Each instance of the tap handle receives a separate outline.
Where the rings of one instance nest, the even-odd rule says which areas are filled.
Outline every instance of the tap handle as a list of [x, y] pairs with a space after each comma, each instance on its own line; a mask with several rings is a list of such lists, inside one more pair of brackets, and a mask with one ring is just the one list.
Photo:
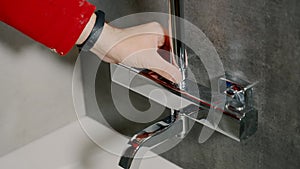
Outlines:
[[258, 82], [252, 83], [251, 83], [235, 76], [233, 76], [229, 73], [225, 73], [225, 77], [221, 77], [219, 80], [219, 92], [226, 95], [226, 103], [225, 105], [228, 110], [237, 111], [241, 111], [246, 108], [245, 107], [249, 106], [253, 107], [253, 88], [257, 83]]

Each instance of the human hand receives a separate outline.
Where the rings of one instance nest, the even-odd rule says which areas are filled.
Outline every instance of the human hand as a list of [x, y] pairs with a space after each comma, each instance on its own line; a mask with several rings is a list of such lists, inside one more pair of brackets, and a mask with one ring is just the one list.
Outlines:
[[165, 44], [165, 34], [163, 29], [160, 24], [154, 22], [124, 29], [115, 28], [107, 24], [105, 24], [102, 32], [94, 47], [90, 50], [94, 53], [101, 59], [106, 62], [113, 63], [121, 63], [130, 67], [143, 68], [149, 69], [159, 74], [169, 80], [176, 83], [180, 82], [182, 78], [179, 69], [175, 66], [166, 61], [159, 55], [157, 51], [161, 47]]

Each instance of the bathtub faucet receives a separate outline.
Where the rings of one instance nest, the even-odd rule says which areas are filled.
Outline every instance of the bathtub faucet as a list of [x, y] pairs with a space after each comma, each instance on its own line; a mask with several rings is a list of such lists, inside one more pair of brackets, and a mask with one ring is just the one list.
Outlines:
[[[158, 103], [164, 102], [160, 96], [150, 96], [151, 91], [155, 89], [159, 89], [163, 91], [168, 101], [165, 106], [170, 109], [171, 115], [139, 132], [130, 139], [118, 164], [125, 169], [133, 168], [135, 169], [139, 167], [140, 160], [147, 151], [164, 144], [171, 140], [181, 141], [187, 134], [193, 126], [194, 123], [197, 122], [213, 130], [221, 133], [235, 140], [240, 141], [245, 139], [254, 134], [257, 129], [257, 110], [253, 108], [252, 99], [252, 90], [254, 85], [248, 82], [235, 77], [228, 74], [224, 77], [217, 78], [220, 84], [218, 94], [224, 96], [225, 99], [215, 100], [211, 97], [216, 93], [211, 93], [211, 89], [194, 82], [187, 79], [187, 71], [188, 65], [186, 48], [185, 44], [180, 41], [183, 37], [184, 24], [183, 26], [177, 17], [183, 17], [183, 0], [169, 0], [170, 9], [170, 33], [172, 38], [170, 63], [177, 65], [182, 75], [183, 79], [178, 85], [167, 80], [154, 72], [147, 70], [142, 71], [122, 65], [111, 65], [111, 69], [112, 81], [135, 92], [144, 96]], [[221, 113], [223, 116], [217, 124], [208, 120], [210, 109]], [[218, 106], [221, 100], [226, 100], [224, 105]]]
[[146, 128], [132, 137], [128, 143], [127, 147], [124, 152], [119, 162], [119, 166], [125, 169], [138, 169], [140, 163], [146, 152], [164, 143], [169, 144], [167, 141], [172, 139], [174, 144], [174, 140], [181, 141], [185, 136], [190, 128], [189, 125], [193, 125], [193, 121], [188, 119], [183, 115], [186, 113], [190, 113], [192, 112], [196, 114], [199, 110], [198, 106], [191, 105], [179, 111], [173, 110], [172, 111], [171, 115], [156, 123]]

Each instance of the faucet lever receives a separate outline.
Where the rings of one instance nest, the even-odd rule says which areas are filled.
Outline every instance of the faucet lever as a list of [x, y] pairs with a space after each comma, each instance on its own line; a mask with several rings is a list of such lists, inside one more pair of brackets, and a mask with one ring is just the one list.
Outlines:
[[247, 107], [252, 107], [253, 105], [253, 88], [257, 83], [258, 82], [252, 83], [252, 84], [228, 73], [226, 73], [225, 77], [221, 77], [219, 80], [219, 91], [222, 95], [222, 93], [226, 95], [226, 101], [225, 108], [232, 111], [241, 111], [245, 109]]
[[182, 22], [180, 22], [179, 17], [182, 18], [184, 17], [184, 1], [182, 0], [169, 0], [170, 12], [169, 10], [170, 16], [170, 26], [169, 24], [170, 30], [170, 34], [172, 38], [171, 51], [172, 55], [170, 58], [170, 63], [174, 64], [178, 66], [182, 76], [182, 81], [183, 82], [179, 83], [179, 88], [182, 90], [186, 89], [185, 79], [186, 79], [188, 74], [187, 73], [188, 62], [187, 57], [186, 48], [185, 44], [179, 40], [183, 40], [184, 35], [183, 30], [184, 30], [184, 26]]

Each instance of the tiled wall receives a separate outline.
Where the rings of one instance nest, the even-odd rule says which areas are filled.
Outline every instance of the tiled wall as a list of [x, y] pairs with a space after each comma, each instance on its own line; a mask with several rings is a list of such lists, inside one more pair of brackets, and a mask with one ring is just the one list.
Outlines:
[[[249, 169], [257, 168], [261, 169], [270, 168], [280, 169], [285, 168], [300, 168], [300, 118], [299, 114], [300, 68], [300, 0], [257, 0], [251, 1], [229, 0], [185, 0], [185, 15], [187, 19], [201, 29], [213, 43], [218, 52], [226, 70], [233, 72], [250, 80], [260, 82], [255, 89], [256, 106], [259, 111], [259, 127], [257, 133], [246, 142], [238, 143], [216, 132], [206, 143], [200, 144], [196, 141], [202, 126], [196, 126], [184, 141], [168, 152], [163, 154], [165, 158], [187, 169], [229, 169], [238, 169], [242, 168]], [[155, 0], [151, 1], [143, 0], [105, 0], [95, 2], [99, 8], [104, 10], [110, 20], [132, 13], [148, 11], [167, 11], [167, 0]], [[199, 60], [194, 56], [190, 56], [191, 67], [201, 83], [209, 84], [205, 79], [205, 72]]]

